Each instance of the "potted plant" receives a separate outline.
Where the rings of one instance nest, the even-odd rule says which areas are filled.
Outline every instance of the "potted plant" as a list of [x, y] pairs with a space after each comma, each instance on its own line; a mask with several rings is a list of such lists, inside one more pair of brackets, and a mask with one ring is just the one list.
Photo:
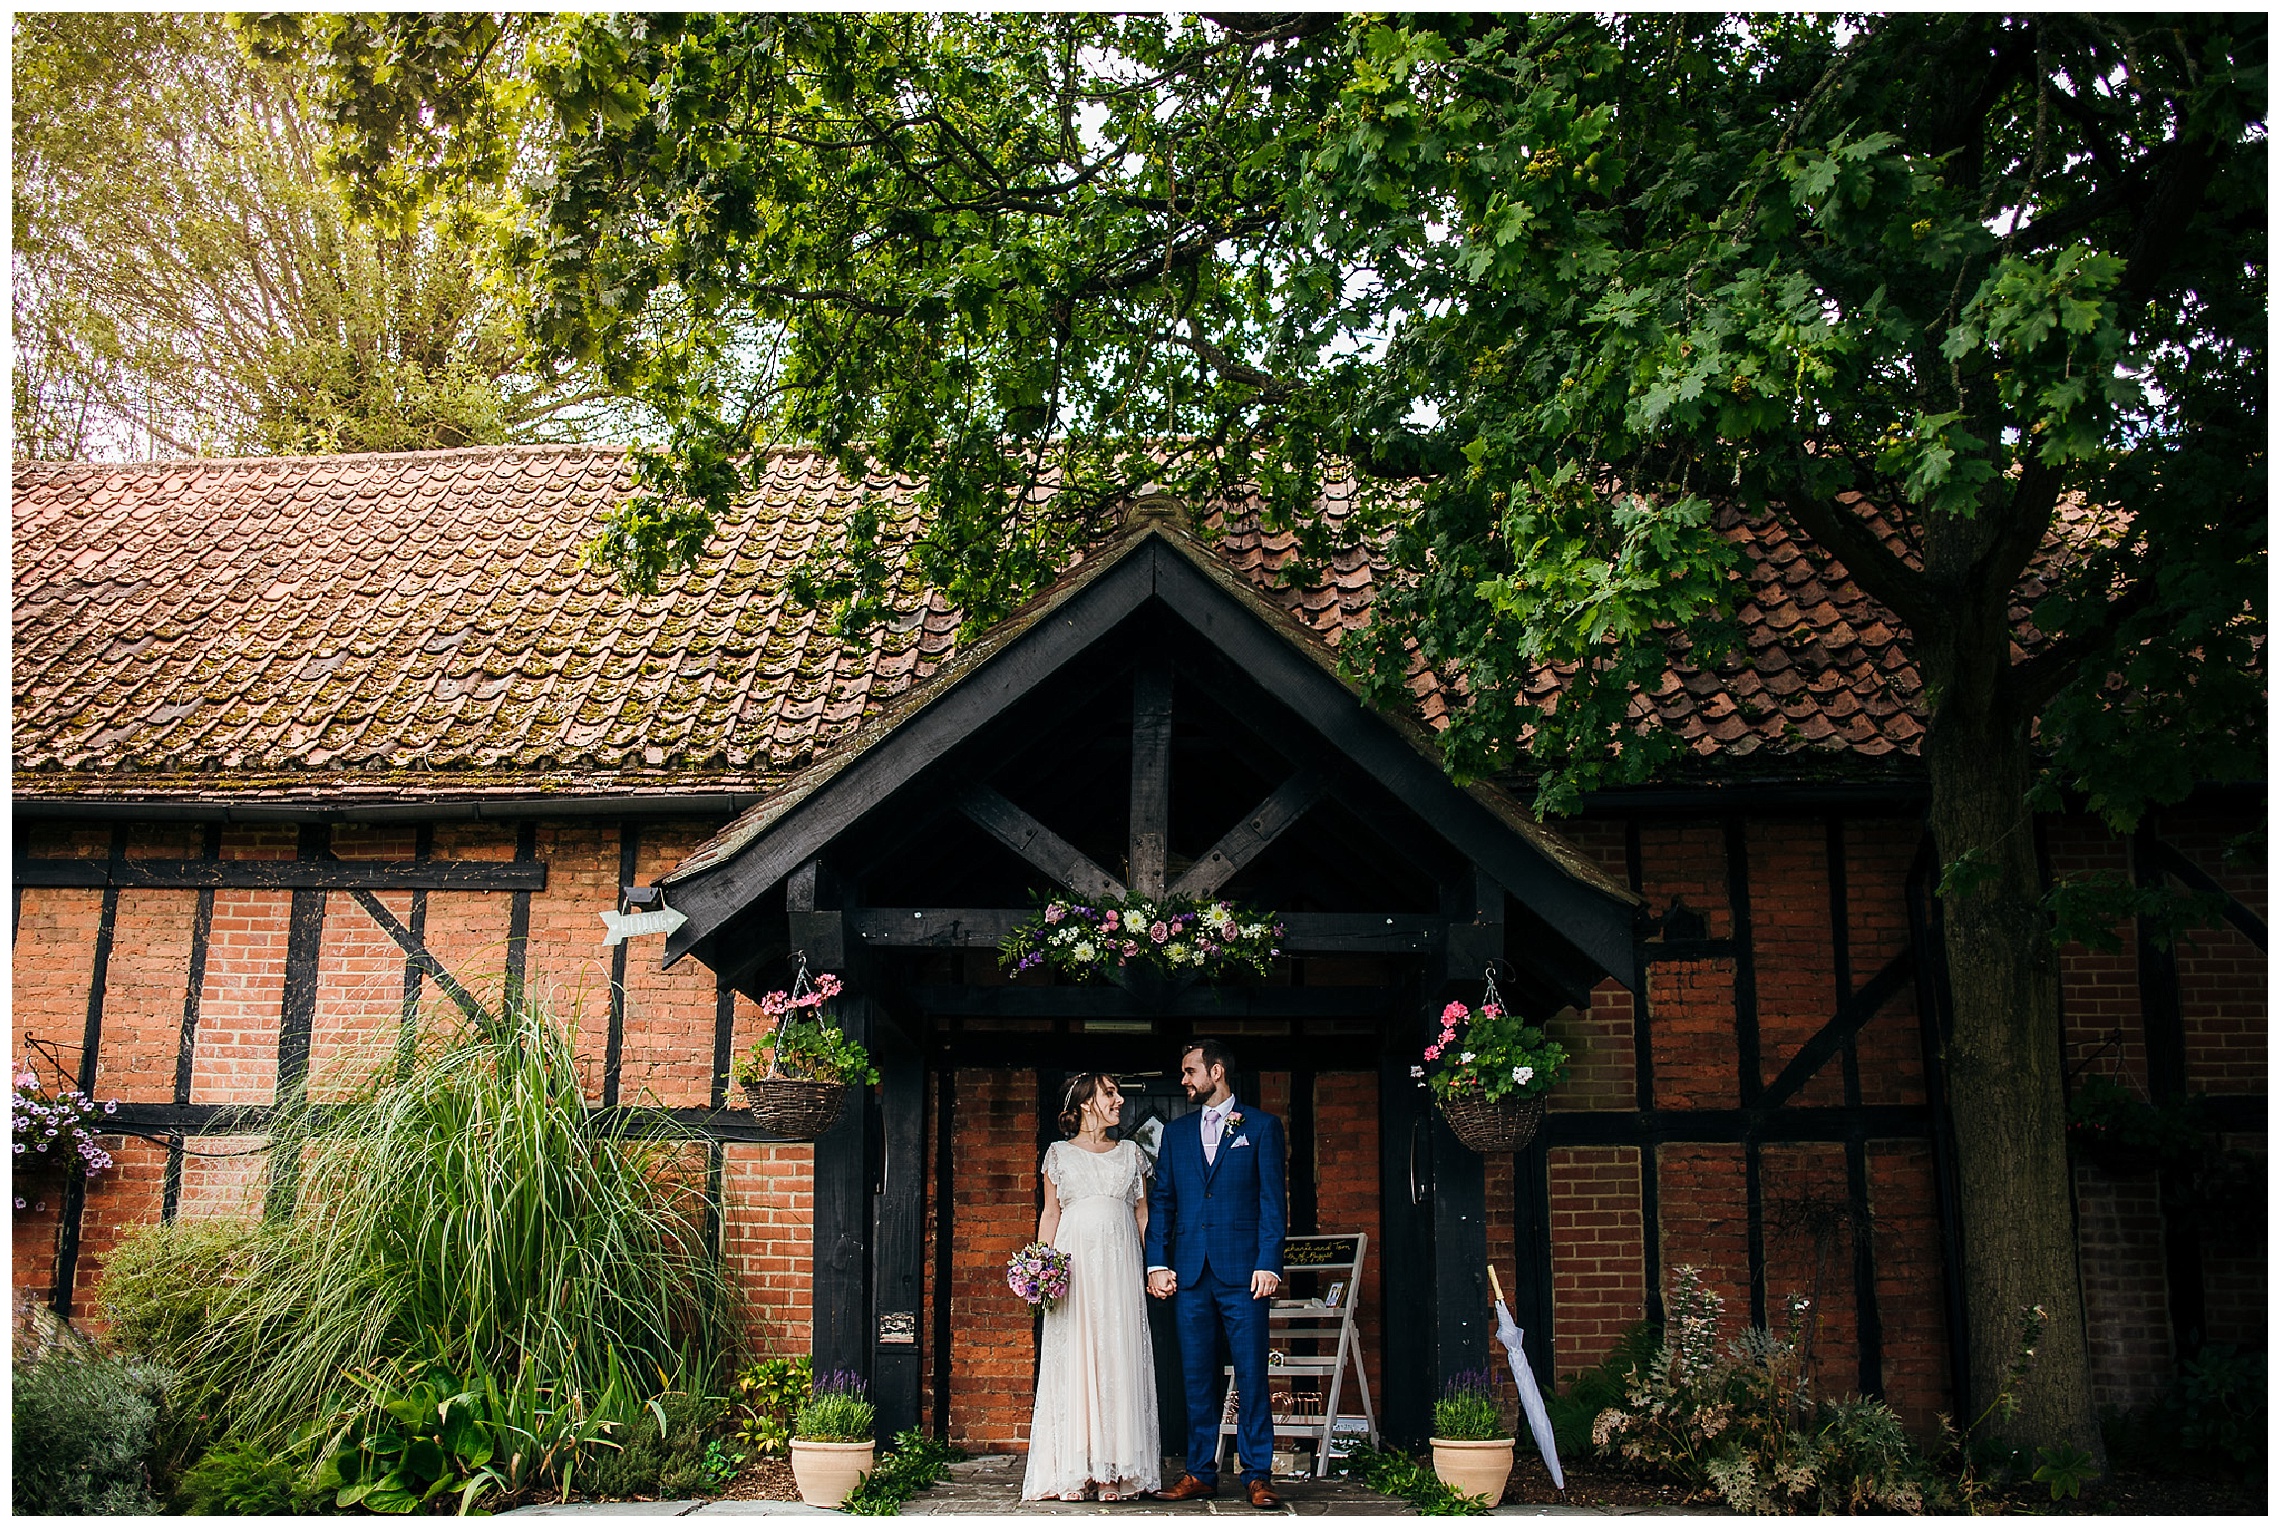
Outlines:
[[1443, 1395], [1435, 1404], [1434, 1436], [1430, 1439], [1436, 1476], [1446, 1485], [1465, 1496], [1484, 1498], [1491, 1508], [1500, 1501], [1514, 1461], [1515, 1437], [1504, 1430], [1495, 1398], [1491, 1373], [1486, 1368], [1459, 1374], [1450, 1380]]
[[1423, 1052], [1423, 1064], [1412, 1067], [1412, 1075], [1432, 1093], [1459, 1141], [1480, 1153], [1517, 1151], [1532, 1139], [1545, 1111], [1545, 1094], [1563, 1077], [1569, 1056], [1563, 1046], [1503, 1007], [1491, 976], [1484, 999], [1477, 1011], [1453, 1001], [1443, 1010], [1440, 1034]]
[[733, 1072], [760, 1124], [787, 1139], [812, 1141], [821, 1137], [836, 1121], [850, 1085], [875, 1083], [879, 1077], [864, 1048], [841, 1029], [825, 1006], [844, 989], [840, 979], [826, 972], [811, 983], [803, 958], [790, 991], [771, 991], [761, 1001], [763, 1012], [776, 1021], [773, 1030], [734, 1063]]
[[797, 1412], [790, 1445], [792, 1469], [802, 1500], [813, 1507], [838, 1508], [872, 1467], [875, 1453], [875, 1413], [861, 1376], [841, 1370], [817, 1379]]

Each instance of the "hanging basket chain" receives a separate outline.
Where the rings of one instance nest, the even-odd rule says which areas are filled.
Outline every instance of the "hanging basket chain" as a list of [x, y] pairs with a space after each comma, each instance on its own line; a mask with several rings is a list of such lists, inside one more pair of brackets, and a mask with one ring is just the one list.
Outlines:
[[784, 1026], [791, 1014], [797, 1010], [797, 1000], [808, 994], [812, 989], [808, 960], [803, 949], [795, 952], [798, 964], [788, 995], [791, 1000], [775, 1018], [769, 1041], [769, 1062], [767, 1076], [770, 1080], [783, 1076], [780, 1065], [781, 1038]]

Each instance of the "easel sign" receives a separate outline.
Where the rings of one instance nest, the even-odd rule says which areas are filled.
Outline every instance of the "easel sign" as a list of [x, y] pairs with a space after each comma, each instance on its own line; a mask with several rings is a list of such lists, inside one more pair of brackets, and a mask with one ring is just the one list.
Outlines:
[[[1287, 1237], [1282, 1248], [1286, 1285], [1294, 1293], [1269, 1303], [1268, 1322], [1270, 1396], [1282, 1382], [1296, 1378], [1328, 1379], [1327, 1393], [1320, 1397], [1291, 1394], [1289, 1405], [1277, 1406], [1272, 1428], [1276, 1438], [1306, 1439], [1312, 1446], [1314, 1475], [1327, 1474], [1334, 1436], [1342, 1445], [1364, 1437], [1373, 1448], [1380, 1439], [1355, 1324], [1369, 1239], [1364, 1233]], [[1231, 1382], [1220, 1426], [1222, 1466], [1238, 1432], [1232, 1366], [1223, 1370]], [[1360, 1404], [1359, 1414], [1341, 1414], [1349, 1365]], [[1312, 1293], [1297, 1294], [1299, 1279], [1308, 1280]], [[1301, 1402], [1320, 1405], [1320, 1412], [1301, 1408]]]

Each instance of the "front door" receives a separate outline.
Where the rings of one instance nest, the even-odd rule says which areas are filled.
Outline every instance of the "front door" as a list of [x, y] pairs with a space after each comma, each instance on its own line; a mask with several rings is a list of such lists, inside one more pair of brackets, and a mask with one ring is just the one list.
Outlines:
[[[1172, 1301], [1147, 1300], [1163, 1455], [1185, 1457], [1187, 1433], [1184, 1378]], [[1119, 1075], [1119, 1084], [1126, 1101], [1119, 1136], [1136, 1141], [1153, 1164], [1163, 1130], [1171, 1121], [1194, 1110], [1173, 1072]]]

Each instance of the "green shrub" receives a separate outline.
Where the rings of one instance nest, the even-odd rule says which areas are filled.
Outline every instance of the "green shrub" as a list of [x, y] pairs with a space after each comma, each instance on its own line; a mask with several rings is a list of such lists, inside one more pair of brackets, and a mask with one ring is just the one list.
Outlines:
[[211, 1449], [181, 1477], [176, 1502], [180, 1509], [194, 1515], [305, 1515], [330, 1509], [330, 1496], [313, 1484], [307, 1462], [293, 1455], [273, 1455], [264, 1447], [234, 1442]]
[[843, 1503], [843, 1509], [853, 1515], [896, 1515], [903, 1504], [946, 1476], [948, 1464], [965, 1457], [963, 1453], [912, 1428], [898, 1433], [889, 1452], [865, 1475]]
[[815, 1381], [809, 1398], [797, 1411], [793, 1437], [806, 1441], [856, 1442], [869, 1440], [874, 1436], [875, 1410], [866, 1398], [866, 1384], [858, 1374], [841, 1370]]
[[617, 1447], [597, 1452], [579, 1476], [583, 1494], [601, 1499], [622, 1500], [643, 1497], [678, 1499], [708, 1494], [725, 1481], [708, 1462], [727, 1414], [720, 1401], [678, 1392], [658, 1397], [655, 1408], [646, 1408], [615, 1436]]
[[1450, 1441], [1477, 1441], [1501, 1438], [1509, 1435], [1502, 1423], [1494, 1393], [1494, 1383], [1491, 1371], [1484, 1369], [1460, 1373], [1449, 1380], [1442, 1396], [1435, 1402], [1433, 1436]]
[[1798, 1346], [1810, 1302], [1793, 1296], [1785, 1333], [1747, 1329], [1721, 1353], [1718, 1342], [1723, 1299], [1704, 1285], [1694, 1268], [1678, 1268], [1670, 1304], [1669, 1339], [1650, 1362], [1631, 1370], [1622, 1400], [1603, 1411], [1593, 1425], [1593, 1441], [1601, 1452], [1668, 1475], [1697, 1490], [1714, 1490], [1737, 1512], [1752, 1514], [1876, 1509], [1917, 1513], [1944, 1496], [1943, 1482], [1909, 1442], [1895, 1414], [1879, 1400], [1854, 1398], [1834, 1403], [1813, 1401]]
[[753, 1362], [739, 1373], [735, 1382], [738, 1441], [749, 1450], [765, 1456], [782, 1456], [787, 1452], [794, 1419], [810, 1395], [812, 1384], [812, 1360], [806, 1355], [791, 1359], [777, 1358]]
[[688, 1141], [657, 1121], [613, 1121], [588, 1111], [567, 1030], [537, 1004], [522, 1004], [506, 1020], [453, 1033], [396, 1077], [393, 1066], [357, 1099], [284, 1108], [272, 1125], [273, 1156], [289, 1165], [290, 1212], [264, 1224], [239, 1255], [238, 1274], [211, 1298], [188, 1360], [199, 1382], [229, 1391], [232, 1435], [273, 1447], [360, 1399], [348, 1378], [405, 1358], [462, 1375], [485, 1370], [553, 1418], [630, 1420], [643, 1398], [664, 1389], [706, 1390], [726, 1307], [725, 1279], [709, 1251], [701, 1199], [689, 1180]]
[[238, 1270], [255, 1228], [239, 1222], [204, 1220], [153, 1224], [126, 1238], [107, 1256], [97, 1298], [109, 1340], [124, 1351], [162, 1365], [179, 1367], [188, 1359], [207, 1328], [212, 1304]]
[[2243, 1466], [2257, 1464], [2267, 1451], [2267, 1390], [2265, 1357], [2260, 1354], [2242, 1354], [2227, 1345], [2211, 1344], [2183, 1364], [2167, 1405], [2176, 1419], [2178, 1436], [2185, 1449]]
[[142, 1514], [160, 1510], [150, 1486], [148, 1464], [155, 1447], [172, 1376], [155, 1366], [120, 1359], [60, 1354], [14, 1369], [12, 1392], [13, 1509], [18, 1514]]
[[1565, 1391], [1545, 1397], [1558, 1451], [1563, 1458], [1578, 1458], [1593, 1449], [1593, 1426], [1600, 1413], [1623, 1402], [1630, 1373], [1653, 1364], [1661, 1342], [1660, 1329], [1650, 1322], [1633, 1324], [1599, 1365], [1574, 1375]]
[[1358, 1444], [1347, 1453], [1347, 1474], [1375, 1492], [1407, 1500], [1423, 1515], [1479, 1515], [1489, 1511], [1486, 1498], [1463, 1494], [1441, 1481], [1430, 1465], [1394, 1450], [1377, 1450]]

